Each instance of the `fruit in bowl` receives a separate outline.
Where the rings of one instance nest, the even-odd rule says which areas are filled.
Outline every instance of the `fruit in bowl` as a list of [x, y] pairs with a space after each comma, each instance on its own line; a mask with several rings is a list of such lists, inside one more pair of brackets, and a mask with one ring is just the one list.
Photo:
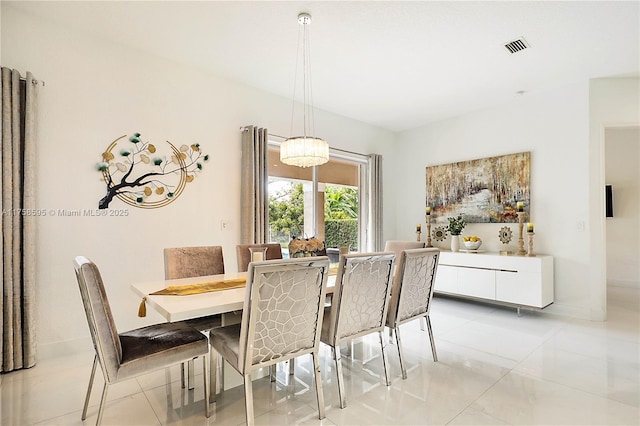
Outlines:
[[466, 236], [464, 237], [463, 238], [463, 242], [465, 246], [468, 250], [476, 250], [481, 246], [482, 242], [482, 241], [479, 237], [475, 236]]

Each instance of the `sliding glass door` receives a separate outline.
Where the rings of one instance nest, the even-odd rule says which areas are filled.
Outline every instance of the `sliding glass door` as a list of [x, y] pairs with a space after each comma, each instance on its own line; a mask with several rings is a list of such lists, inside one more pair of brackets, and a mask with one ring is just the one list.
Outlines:
[[366, 245], [367, 209], [361, 207], [366, 199], [364, 188], [367, 164], [365, 156], [332, 150], [329, 163], [313, 168], [301, 168], [281, 163], [279, 159], [279, 145], [277, 141], [270, 141], [268, 154], [269, 234], [269, 241], [281, 243], [284, 253], [288, 253], [287, 246], [292, 237], [306, 238], [315, 237], [324, 240], [330, 257], [336, 256], [341, 247], [346, 247], [352, 251], [361, 251]]

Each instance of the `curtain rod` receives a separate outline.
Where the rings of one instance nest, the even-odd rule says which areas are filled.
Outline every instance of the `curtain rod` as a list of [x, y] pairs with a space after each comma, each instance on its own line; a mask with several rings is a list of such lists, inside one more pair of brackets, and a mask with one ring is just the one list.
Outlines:
[[[45, 82], [43, 80], [39, 80], [33, 79], [32, 82], [35, 85], [37, 85], [41, 83], [43, 87], [45, 86]], [[22, 81], [26, 81], [26, 78], [22, 77], [20, 77], [21, 82]]]
[[[356, 155], [361, 156], [367, 156], [366, 154], [340, 149], [338, 148], [330, 147], [330, 149], [336, 151], [344, 153]], [[273, 136], [284, 139], [288, 139], [287, 138], [282, 136], [270, 133], [268, 134], [271, 136]]]
[[[350, 154], [367, 157], [367, 155], [365, 154], [360, 153], [341, 149], [337, 148], [330, 147], [331, 150], [338, 151], [344, 153]], [[286, 137], [271, 133], [268, 133], [269, 136], [272, 136], [280, 138], [284, 140], [287, 139]], [[248, 131], [248, 126], [243, 126], [239, 129], [243, 132]]]

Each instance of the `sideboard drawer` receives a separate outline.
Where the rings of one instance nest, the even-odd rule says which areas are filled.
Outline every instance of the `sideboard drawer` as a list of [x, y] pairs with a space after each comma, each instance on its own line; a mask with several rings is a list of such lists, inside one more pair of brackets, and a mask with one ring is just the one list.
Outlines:
[[469, 296], [489, 299], [493, 300], [496, 298], [495, 283], [495, 271], [486, 269], [468, 268], [463, 267], [458, 269], [458, 293]]

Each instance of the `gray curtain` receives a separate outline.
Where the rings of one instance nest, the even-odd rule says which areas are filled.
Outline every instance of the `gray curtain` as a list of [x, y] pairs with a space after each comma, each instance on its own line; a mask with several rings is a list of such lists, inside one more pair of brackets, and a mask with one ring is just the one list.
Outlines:
[[3, 67], [1, 71], [1, 90], [0, 94], [2, 113], [0, 125], [1, 142], [0, 147], [0, 160], [2, 164], [2, 230], [0, 234], [0, 242], [3, 260], [0, 269], [2, 280], [0, 331], [1, 372], [7, 372], [36, 365], [35, 328], [35, 229], [36, 209], [34, 192], [35, 168], [35, 150], [36, 82], [30, 72], [25, 79], [21, 79], [19, 72]]
[[267, 157], [268, 134], [266, 129], [253, 126], [247, 126], [242, 129], [241, 191], [241, 244], [259, 244], [266, 243], [268, 238], [268, 201], [267, 188], [268, 184]]
[[379, 251], [383, 250], [383, 204], [382, 187], [383, 183], [382, 176], [382, 156], [378, 154], [371, 154], [368, 158], [368, 164], [369, 174], [368, 178], [369, 196], [369, 246], [369, 250], [374, 251]]

